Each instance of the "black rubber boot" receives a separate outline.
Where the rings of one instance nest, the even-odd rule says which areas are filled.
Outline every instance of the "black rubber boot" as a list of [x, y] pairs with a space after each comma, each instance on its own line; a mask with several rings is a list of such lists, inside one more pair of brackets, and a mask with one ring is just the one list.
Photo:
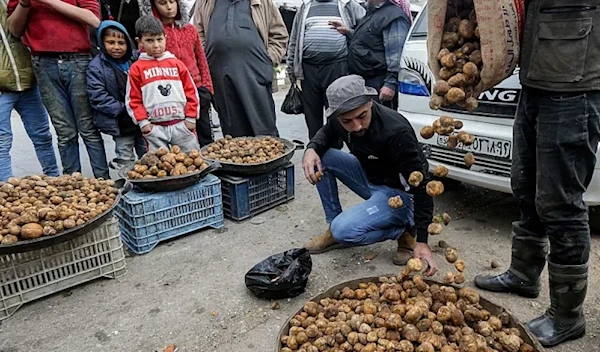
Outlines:
[[586, 296], [587, 288], [588, 264], [578, 265], [560, 265], [548, 262], [548, 267], [549, 273], [551, 305], [544, 315], [533, 320], [527, 324], [528, 329], [535, 335], [541, 344], [546, 347], [551, 347], [566, 341], [582, 337], [585, 333], [586, 323], [583, 308], [583, 304]]
[[538, 297], [541, 287], [540, 282], [540, 276], [546, 262], [546, 258], [548, 251], [547, 239], [534, 236], [522, 229], [514, 229], [512, 244], [512, 254], [511, 265], [507, 272], [494, 276], [486, 275], [480, 275], [475, 278], [475, 285], [481, 289], [494, 292], [514, 293], [527, 298], [534, 298]]

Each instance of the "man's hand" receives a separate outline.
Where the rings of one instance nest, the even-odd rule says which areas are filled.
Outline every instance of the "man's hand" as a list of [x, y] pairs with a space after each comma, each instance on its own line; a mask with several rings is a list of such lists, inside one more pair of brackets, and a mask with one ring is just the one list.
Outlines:
[[155, 125], [149, 124], [146, 125], [141, 128], [142, 135], [143, 134], [149, 134], [152, 130], [154, 126]]
[[348, 28], [344, 25], [342, 21], [335, 20], [333, 21], [329, 21], [328, 23], [332, 28], [337, 30], [340, 34], [345, 35], [346, 35], [350, 32]]
[[310, 148], [305, 151], [303, 159], [303, 165], [304, 173], [306, 178], [312, 185], [316, 184], [319, 180], [315, 172], [315, 167], [322, 174], [321, 160], [319, 156], [314, 149]]
[[380, 91], [380, 93], [379, 97], [380, 101], [389, 101], [393, 99], [396, 93], [395, 94], [395, 90], [385, 86], [383, 86]]
[[188, 122], [190, 121], [185, 120], [184, 123], [187, 128], [192, 132], [195, 132], [196, 128], [196, 124], [194, 123]]
[[435, 260], [433, 257], [431, 250], [427, 244], [423, 243], [417, 243], [414, 249], [414, 258], [421, 259], [425, 260], [428, 265], [428, 269], [422, 274], [429, 277], [434, 275], [437, 271], [437, 265]]

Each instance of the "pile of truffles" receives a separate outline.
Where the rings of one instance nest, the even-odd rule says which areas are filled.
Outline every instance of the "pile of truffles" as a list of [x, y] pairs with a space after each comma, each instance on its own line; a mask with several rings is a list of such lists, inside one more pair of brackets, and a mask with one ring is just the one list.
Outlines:
[[239, 137], [241, 138], [233, 138], [228, 135], [202, 149], [202, 155], [206, 158], [219, 161], [238, 164], [244, 164], [263, 163], [277, 158], [285, 153], [285, 144], [279, 140], [272, 137], [254, 138]]
[[202, 171], [209, 166], [200, 155], [199, 150], [193, 150], [188, 153], [184, 153], [179, 146], [172, 146], [170, 150], [165, 148], [161, 148], [155, 152], [150, 152], [144, 155], [141, 159], [137, 161], [132, 170], [127, 173], [128, 178], [134, 180], [163, 178], [169, 176], [179, 176]]
[[[431, 139], [436, 134], [442, 136], [448, 136], [447, 147], [451, 149], [456, 149], [459, 143], [465, 146], [471, 146], [474, 142], [474, 136], [464, 131], [458, 131], [462, 129], [463, 125], [462, 121], [456, 120], [447, 116], [442, 116], [433, 122], [432, 126], [424, 126], [420, 132], [421, 137], [425, 139]], [[469, 151], [464, 158], [465, 165], [469, 170], [475, 162], [474, 155]]]
[[443, 106], [455, 104], [471, 112], [478, 108], [478, 102], [474, 88], [480, 83], [480, 73], [483, 65], [478, 25], [472, 0], [449, 0], [441, 47], [437, 57], [441, 67], [438, 73], [439, 78], [433, 89], [433, 95], [430, 101], [430, 108], [436, 110]]
[[337, 352], [394, 352], [534, 352], [533, 347], [523, 341], [517, 328], [510, 328], [510, 316], [506, 313], [495, 316], [481, 306], [478, 292], [470, 288], [456, 289], [452, 287], [434, 284], [428, 285], [419, 274], [411, 278], [401, 275], [397, 277], [380, 277], [378, 283], [372, 282], [360, 283], [356, 289], [345, 287], [328, 298], [315, 302], [306, 303], [302, 311], [291, 319], [288, 334], [281, 337], [281, 352], [318, 352], [322, 351]]
[[23, 240], [35, 239], [44, 236], [51, 236], [83, 224], [99, 216], [108, 210], [115, 202], [118, 192], [114, 181], [82, 177], [81, 172], [58, 177], [36, 176], [28, 176], [21, 179], [11, 178], [5, 183], [0, 181], [0, 244], [11, 244]]

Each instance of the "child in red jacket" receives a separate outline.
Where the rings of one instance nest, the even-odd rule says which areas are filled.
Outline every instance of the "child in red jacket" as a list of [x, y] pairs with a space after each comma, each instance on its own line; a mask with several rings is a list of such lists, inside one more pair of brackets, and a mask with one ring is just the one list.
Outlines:
[[151, 152], [155, 151], [162, 147], [167, 148], [177, 145], [186, 153], [199, 148], [195, 132], [199, 106], [199, 100], [194, 82], [185, 65], [172, 54], [165, 50], [165, 36], [163, 27], [159, 20], [152, 16], [142, 16], [136, 22], [136, 39], [145, 52], [141, 54], [138, 60], [131, 66], [127, 86], [125, 104], [129, 114], [139, 126]]
[[200, 115], [197, 121], [197, 127], [198, 141], [202, 147], [213, 142], [209, 111], [214, 92], [208, 64], [198, 32], [197, 28], [189, 22], [190, 9], [185, 8], [185, 2], [181, 3], [177, 0], [141, 0], [142, 15], [153, 15], [162, 21], [167, 40], [166, 49], [174, 55], [185, 64], [193, 78], [200, 98]]

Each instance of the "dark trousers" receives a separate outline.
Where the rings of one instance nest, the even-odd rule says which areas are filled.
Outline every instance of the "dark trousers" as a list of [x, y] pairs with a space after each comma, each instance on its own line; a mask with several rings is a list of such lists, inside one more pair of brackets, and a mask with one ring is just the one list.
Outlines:
[[[364, 77], [366, 86], [374, 88], [379, 93], [384, 84], [384, 82], [386, 75], [374, 77]], [[375, 100], [383, 105], [396, 111], [397, 111], [398, 107], [398, 87], [396, 84], [395, 89], [396, 94], [393, 99], [389, 101], [381, 102], [378, 96]]]
[[198, 90], [200, 102], [200, 109], [199, 116], [196, 122], [196, 131], [198, 140], [200, 147], [203, 147], [214, 142], [214, 138], [210, 121], [210, 105], [212, 100], [212, 96], [209, 91], [205, 88], [199, 88]]
[[333, 81], [348, 74], [348, 65], [346, 59], [335, 63], [320, 65], [313, 65], [309, 63], [303, 63], [304, 79], [302, 82], [302, 100], [306, 122], [309, 132], [309, 139], [312, 139], [318, 131], [324, 124], [324, 108], [327, 108], [329, 104], [326, 98], [326, 90]]
[[551, 251], [550, 258], [551, 263], [565, 265], [576, 265], [585, 263], [589, 260], [590, 240], [590, 231], [588, 223], [588, 209], [582, 198], [592, 178], [596, 161], [596, 150], [600, 137], [600, 92], [572, 93], [553, 93], [524, 87], [522, 93], [514, 125], [513, 136], [513, 158], [511, 174], [511, 183], [514, 196], [517, 199], [520, 211], [520, 220], [515, 223], [515, 232], [524, 232], [519, 230], [525, 230], [533, 236], [549, 238]]
[[198, 120], [196, 122], [196, 129], [198, 140], [200, 147], [203, 147], [214, 142], [212, 128], [210, 122], [210, 105], [204, 105], [206, 106], [201, 106]]

